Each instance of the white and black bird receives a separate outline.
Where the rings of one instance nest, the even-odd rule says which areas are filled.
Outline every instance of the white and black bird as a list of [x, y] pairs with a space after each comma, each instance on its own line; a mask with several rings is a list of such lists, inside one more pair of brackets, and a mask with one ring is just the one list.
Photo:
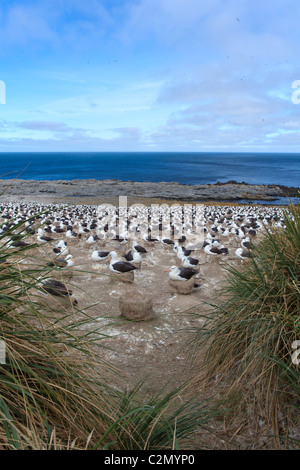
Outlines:
[[61, 248], [67, 248], [67, 242], [63, 240], [61, 240], [57, 242], [55, 246]]
[[65, 236], [70, 239], [76, 239], [78, 235], [78, 234], [71, 229], [67, 230], [67, 231]]
[[71, 296], [73, 293], [65, 284], [60, 281], [53, 279], [46, 279], [42, 281], [41, 280], [40, 286], [42, 290], [51, 295], [56, 296], [63, 296], [61, 297]]
[[91, 256], [91, 259], [94, 261], [102, 261], [106, 260], [109, 256], [110, 255], [110, 251], [100, 251], [94, 250]]
[[118, 274], [126, 273], [139, 269], [131, 263], [127, 261], [123, 261], [119, 259], [118, 255], [115, 251], [111, 251], [113, 252], [110, 252], [109, 260], [110, 258], [110, 263], [109, 267], [111, 271]]
[[141, 254], [146, 253], [147, 253], [147, 250], [142, 246], [138, 244], [136, 240], [134, 240], [132, 244], [132, 249], [136, 251]]
[[45, 235], [38, 235], [37, 237], [37, 241], [39, 241], [41, 243], [48, 243], [54, 241], [55, 241], [55, 239], [49, 236]]
[[56, 267], [61, 268], [74, 266], [75, 262], [72, 255], [70, 254], [66, 256], [66, 258], [59, 258], [52, 260], [46, 264], [48, 265], [46, 266], [52, 267]]
[[161, 241], [161, 243], [165, 246], [171, 246], [175, 245], [175, 242], [171, 239], [166, 238], [162, 238]]
[[61, 227], [57, 226], [52, 226], [51, 231], [53, 233], [64, 233], [65, 231], [65, 229]]
[[245, 250], [249, 250], [249, 249], [253, 248], [253, 244], [250, 239], [250, 237], [245, 237], [241, 242], [242, 249], [243, 247]]
[[99, 239], [97, 235], [93, 236], [94, 235], [90, 235], [86, 240], [86, 244], [92, 244], [96, 243]]
[[177, 281], [185, 281], [189, 280], [193, 276], [199, 273], [195, 270], [195, 269], [187, 267], [183, 267], [171, 266], [172, 267], [166, 271], [169, 272], [169, 279]]
[[65, 240], [60, 240], [53, 249], [53, 252], [58, 255], [59, 254], [63, 256], [68, 255], [69, 251], [67, 246], [67, 242], [63, 241]]
[[223, 245], [220, 245], [220, 247], [218, 247], [219, 253], [222, 255], [229, 255], [229, 249]]
[[137, 251], [131, 250], [129, 252], [124, 255], [124, 259], [125, 257], [126, 261], [131, 262], [136, 264], [140, 264], [142, 260], [142, 258], [140, 254]]
[[239, 248], [235, 251], [235, 255], [239, 258], [243, 260], [247, 259], [251, 257], [251, 255], [250, 251], [246, 250], [242, 248]]
[[37, 237], [37, 241], [39, 241], [41, 243], [46, 243], [51, 242], [56, 240], [54, 238], [47, 235], [45, 235], [44, 230], [40, 229], [38, 229]]
[[257, 233], [255, 229], [254, 228], [250, 228], [249, 227], [248, 234], [251, 238], [255, 237]]
[[16, 241], [11, 241], [7, 244], [9, 247], [18, 248], [24, 248], [30, 246], [30, 244], [24, 241], [20, 240], [14, 240]]
[[220, 254], [220, 252], [218, 246], [214, 246], [213, 244], [209, 244], [204, 247], [204, 251], [206, 255], [216, 255]]
[[196, 267], [199, 263], [199, 260], [195, 258], [189, 257], [183, 257], [181, 266], [183, 267], [187, 267], [196, 268]]
[[185, 243], [186, 239], [186, 236], [185, 235], [181, 235], [178, 239], [178, 243], [180, 244], [181, 243]]
[[173, 248], [173, 250], [176, 254], [177, 252], [178, 257], [186, 256], [190, 256], [191, 254], [194, 250], [192, 249], [187, 249], [183, 246], [179, 245], [178, 242], [175, 242]]
[[143, 239], [147, 242], [151, 243], [158, 242], [159, 240], [158, 238], [152, 237], [151, 233], [147, 233], [149, 234], [144, 234]]

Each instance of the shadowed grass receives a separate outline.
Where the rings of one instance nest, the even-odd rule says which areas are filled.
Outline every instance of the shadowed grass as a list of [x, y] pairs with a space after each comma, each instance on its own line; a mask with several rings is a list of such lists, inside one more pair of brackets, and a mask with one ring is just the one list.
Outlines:
[[[42, 266], [34, 268], [34, 257], [30, 260], [30, 253], [35, 247], [30, 245], [20, 249], [10, 248], [4, 238], [19, 230], [18, 224], [8, 233], [0, 234], [0, 259], [5, 260], [0, 266], [0, 327], [1, 339], [5, 345], [6, 361], [0, 367], [0, 405], [2, 429], [0, 433], [0, 448], [48, 448], [54, 428], [56, 432], [56, 444], [63, 447], [76, 437], [79, 446], [86, 442], [91, 430], [97, 427], [95, 438], [105, 432], [106, 427], [114, 415], [114, 398], [117, 394], [108, 385], [108, 380], [113, 368], [102, 360], [93, 342], [93, 350], [88, 339], [91, 335], [91, 329], [87, 332], [83, 327], [91, 321], [88, 315], [72, 304], [69, 298], [63, 299], [47, 296], [50, 305], [44, 303], [45, 294], [39, 282], [49, 276], [49, 270]], [[96, 329], [98, 347], [101, 342], [101, 334]]]
[[[210, 445], [206, 439], [198, 436], [204, 431], [212, 432], [210, 425], [212, 418], [216, 415], [220, 416], [220, 410], [209, 401], [187, 400], [182, 399], [186, 384], [167, 393], [163, 388], [156, 394], [146, 401], [139, 395], [143, 383], [139, 383], [132, 391], [123, 397], [119, 404], [118, 418], [107, 432], [114, 436], [114, 441], [105, 447], [117, 445], [117, 449], [126, 450], [172, 449], [179, 450], [183, 444], [185, 449], [195, 449], [194, 433], [198, 431], [196, 448], [206, 448]], [[105, 435], [96, 443], [95, 449], [102, 445]]]
[[294, 411], [299, 411], [299, 395], [300, 379], [299, 366], [292, 362], [292, 343], [300, 338], [300, 205], [291, 205], [284, 215], [284, 228], [266, 227], [266, 232], [262, 240], [256, 244], [253, 257], [239, 269], [228, 267], [227, 285], [219, 292], [221, 300], [217, 304], [211, 305], [208, 313], [203, 315], [204, 325], [194, 331], [192, 348], [206, 348], [203, 368], [206, 380], [218, 379], [229, 384], [229, 390], [242, 390], [241, 402], [252, 396], [258, 408], [270, 424], [271, 433], [279, 439], [281, 433], [289, 433], [288, 429], [282, 430], [279, 421], [283, 414], [290, 413], [294, 415], [290, 423], [294, 423], [295, 415]]

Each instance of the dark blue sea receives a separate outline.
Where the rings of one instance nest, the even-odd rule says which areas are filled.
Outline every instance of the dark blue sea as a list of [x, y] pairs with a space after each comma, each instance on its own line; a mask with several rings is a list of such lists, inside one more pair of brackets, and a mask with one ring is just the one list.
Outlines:
[[0, 153], [0, 179], [10, 179], [17, 176], [22, 179], [47, 180], [98, 179], [118, 179], [123, 181], [174, 182], [185, 184], [210, 184], [232, 180], [254, 184], [276, 184], [300, 187], [300, 154], [276, 153], [175, 153], [171, 152], [139, 153], [120, 152], [116, 153], [91, 152], [53, 153], [27, 153]]

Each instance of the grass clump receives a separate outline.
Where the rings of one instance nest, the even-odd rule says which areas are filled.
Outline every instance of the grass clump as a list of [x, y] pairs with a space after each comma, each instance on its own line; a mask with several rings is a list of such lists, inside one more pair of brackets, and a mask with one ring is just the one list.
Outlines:
[[[263, 238], [255, 244], [252, 258], [239, 269], [229, 267], [226, 285], [220, 292], [220, 302], [210, 306], [209, 311], [205, 316], [205, 325], [197, 330], [193, 340], [195, 346], [203, 345], [206, 349], [204, 372], [207, 379], [217, 378], [227, 384], [229, 393], [234, 389], [242, 391], [240, 400], [244, 405], [248, 398], [255, 406], [256, 416], [263, 416], [269, 424], [268, 432], [277, 437], [277, 443], [297, 433], [294, 426], [299, 425], [295, 412], [299, 411], [299, 400], [300, 380], [299, 365], [293, 359], [294, 347], [300, 339], [300, 205], [292, 205], [284, 211], [284, 228], [272, 227], [266, 228]], [[287, 414], [292, 419], [287, 421]]]
[[[86, 331], [82, 327], [91, 321], [87, 314], [74, 306], [69, 298], [62, 298], [46, 295], [40, 283], [44, 279], [49, 277], [50, 270], [39, 262], [35, 245], [29, 244], [19, 249], [9, 245], [13, 233], [19, 240], [24, 237], [21, 224], [12, 225], [10, 232], [2, 232], [0, 236], [0, 312], [0, 338], [5, 350], [5, 357], [0, 366], [0, 449], [45, 449], [70, 447], [72, 442], [81, 447], [85, 445], [92, 430], [97, 426], [96, 436], [102, 435], [113, 413], [112, 390], [108, 389], [107, 381], [111, 373], [111, 367], [102, 360], [96, 348], [91, 348]], [[92, 381], [91, 371], [96, 365], [98, 372]], [[102, 334], [94, 330], [99, 340]]]

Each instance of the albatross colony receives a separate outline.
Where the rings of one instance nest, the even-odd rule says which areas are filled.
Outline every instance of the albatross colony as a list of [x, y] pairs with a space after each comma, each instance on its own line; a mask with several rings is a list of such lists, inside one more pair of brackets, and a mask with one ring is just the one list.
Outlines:
[[[268, 206], [181, 206], [177, 204], [148, 207], [139, 204], [128, 207], [26, 203], [7, 203], [0, 204], [0, 245], [7, 244], [6, 252], [11, 249], [18, 261], [26, 267], [30, 261], [27, 257], [33, 253], [32, 262], [47, 267], [50, 280], [54, 277], [52, 269], [62, 277], [55, 277], [63, 283], [76, 301], [76, 308], [86, 311], [103, 333], [117, 335], [119, 342], [114, 342], [117, 352], [104, 352], [110, 359], [112, 354], [117, 364], [124, 368], [133, 367], [142, 374], [156, 361], [164, 361], [171, 357], [171, 351], [176, 351], [177, 332], [199, 320], [188, 314], [181, 314], [191, 309], [196, 312], [201, 300], [211, 300], [223, 282], [227, 263], [237, 266], [246, 263], [253, 252], [253, 245], [263, 232], [265, 225], [274, 229], [284, 226], [282, 208]], [[119, 302], [121, 297], [135, 290], [151, 297], [153, 302], [154, 318], [147, 322], [129, 322], [120, 316]], [[189, 296], [169, 292], [169, 280], [175, 272], [183, 274], [192, 269], [195, 287]], [[133, 271], [133, 282], [120, 282], [123, 269]], [[32, 250], [27, 245], [33, 245]]]
[[0, 235], [2, 242], [13, 248], [22, 247], [35, 244], [40, 254], [45, 256], [45, 262], [49, 263], [56, 258], [68, 260], [68, 254], [76, 259], [75, 268], [83, 267], [92, 271], [109, 274], [110, 261], [111, 257], [130, 269], [130, 263], [137, 263], [139, 270], [139, 279], [144, 274], [148, 281], [148, 288], [151, 289], [151, 265], [161, 271], [161, 282], [165, 281], [164, 270], [174, 264], [201, 268], [207, 262], [225, 260], [237, 261], [251, 256], [254, 241], [260, 236], [265, 226], [284, 227], [282, 208], [277, 207], [259, 206], [192, 206], [166, 205], [149, 207], [141, 205], [126, 207], [76, 205], [24, 203], [1, 203], [0, 208]]

